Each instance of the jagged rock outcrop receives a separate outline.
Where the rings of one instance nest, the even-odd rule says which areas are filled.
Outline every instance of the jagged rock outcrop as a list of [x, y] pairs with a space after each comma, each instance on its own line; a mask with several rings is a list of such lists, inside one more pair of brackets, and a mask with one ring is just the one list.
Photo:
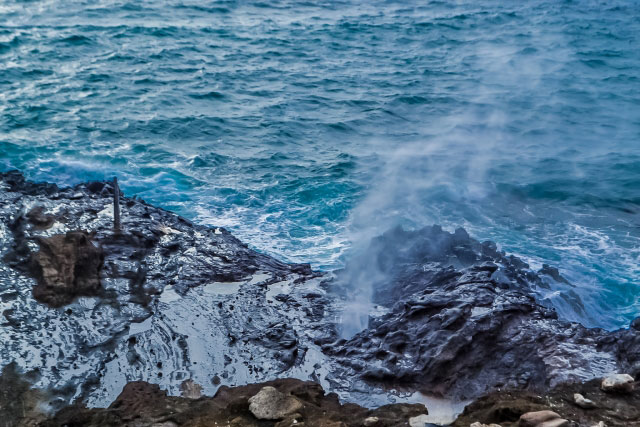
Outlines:
[[[494, 423], [504, 427], [515, 427], [521, 425], [520, 418], [526, 413], [542, 411], [552, 411], [558, 414], [561, 419], [566, 419], [571, 427], [598, 426], [600, 422], [609, 427], [640, 427], [640, 390], [625, 395], [613, 394], [602, 391], [600, 387], [601, 379], [595, 379], [584, 383], [569, 383], [561, 384], [542, 394], [519, 390], [495, 392], [481, 397], [466, 407], [463, 412], [451, 427], [467, 427], [475, 422], [486, 424]], [[593, 402], [593, 406], [585, 408], [577, 404], [573, 398], [574, 394], [580, 394]]]
[[[201, 226], [135, 198], [121, 197], [122, 223], [120, 232], [113, 231], [113, 189], [109, 183], [93, 182], [66, 188], [26, 181], [18, 172], [0, 174], [0, 301], [4, 305], [0, 325], [0, 362], [3, 366], [14, 360], [17, 369], [34, 375], [34, 386], [47, 391], [47, 404], [54, 410], [76, 401], [91, 406], [108, 406], [128, 382], [142, 380], [157, 385], [171, 395], [213, 395], [225, 388], [289, 377], [318, 382], [328, 391], [337, 393], [341, 399], [372, 407], [387, 403], [420, 399], [416, 391], [457, 400], [472, 399], [499, 389], [546, 391], [565, 381], [585, 381], [614, 372], [626, 372], [637, 378], [640, 373], [640, 324], [637, 319], [629, 329], [610, 332], [560, 320], [552, 306], [538, 298], [539, 292], [559, 282], [571, 287], [555, 268], [547, 266], [536, 272], [517, 257], [504, 255], [492, 242], [479, 243], [462, 230], [450, 234], [435, 226], [416, 231], [390, 230], [335, 275], [313, 272], [308, 265], [290, 265], [250, 249], [224, 229]], [[341, 326], [337, 321], [350, 301], [345, 295], [354, 287], [363, 292], [369, 289], [377, 310], [363, 330], [348, 339], [339, 339]], [[564, 300], [580, 309], [579, 295], [567, 291]]]
[[409, 426], [409, 418], [428, 413], [426, 408], [419, 404], [393, 404], [370, 410], [355, 404], [341, 404], [336, 394], [326, 394], [319, 384], [292, 379], [281, 379], [275, 381], [238, 387], [221, 387], [214, 396], [195, 399], [168, 396], [166, 392], [155, 385], [144, 382], [130, 382], [115, 401], [107, 409], [88, 409], [82, 406], [67, 407], [47, 421], [42, 423], [41, 427], [74, 426], [92, 427], [107, 426], [165, 427], [174, 426], [193, 427], [197, 426], [272, 427], [290, 427], [294, 426], [315, 427], [361, 427], [366, 418], [377, 417], [376, 427]]
[[416, 231], [392, 230], [373, 240], [370, 247], [353, 266], [349, 266], [340, 274], [348, 279], [353, 268], [372, 276], [373, 301], [389, 308], [388, 313], [370, 321], [368, 328], [350, 339], [323, 346], [323, 350], [348, 366], [352, 373], [374, 384], [383, 384], [388, 387], [418, 389], [427, 393], [462, 399], [471, 399], [490, 391], [504, 388], [543, 391], [564, 381], [583, 381], [618, 371], [640, 375], [640, 335], [633, 329], [610, 332], [599, 329], [588, 329], [578, 324], [561, 321], [552, 307], [541, 305], [534, 296], [537, 288], [549, 286], [549, 280], [564, 280], [555, 269], [545, 266], [541, 272], [534, 272], [521, 260], [498, 251], [493, 243], [475, 241], [462, 228], [451, 234], [436, 226]]
[[100, 271], [102, 267], [104, 256], [101, 248], [93, 243], [90, 235], [83, 231], [71, 231], [64, 234], [38, 239], [39, 251], [32, 256], [32, 270], [38, 283], [33, 289], [34, 298], [39, 301], [55, 307], [69, 304], [76, 296], [97, 296], [101, 289], [100, 278]]
[[[17, 172], [0, 173], [0, 300], [3, 305], [0, 327], [0, 367], [13, 360], [23, 372], [39, 372], [38, 388], [50, 389], [53, 408], [82, 398], [91, 405], [108, 405], [127, 382], [141, 378], [159, 384], [179, 396], [184, 380], [192, 380], [203, 386], [205, 394], [213, 394], [219, 386], [271, 380], [281, 375], [324, 378], [314, 366], [324, 360], [319, 350], [308, 351], [315, 328], [323, 328], [327, 293], [319, 287], [322, 278], [306, 265], [290, 265], [250, 249], [224, 229], [197, 226], [183, 218], [134, 198], [121, 197], [122, 225], [120, 233], [113, 230], [113, 189], [110, 183], [93, 182], [62, 189], [52, 184], [30, 182]], [[314, 292], [318, 297], [314, 306], [306, 305], [304, 295]], [[287, 293], [288, 301], [276, 300], [277, 295]]]

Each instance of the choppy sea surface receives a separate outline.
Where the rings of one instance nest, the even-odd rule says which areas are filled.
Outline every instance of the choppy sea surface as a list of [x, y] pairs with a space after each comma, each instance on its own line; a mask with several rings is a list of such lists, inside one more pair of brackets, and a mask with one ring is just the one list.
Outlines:
[[[451, 230], [462, 225], [476, 238], [495, 240], [503, 250], [523, 257], [534, 266], [553, 265], [573, 284], [544, 294], [566, 318], [605, 328], [625, 327], [640, 311], [640, 3], [636, 1], [370, 1], [93, 1], [10, 0], [0, 3], [0, 169], [20, 168], [29, 178], [67, 184], [118, 176], [126, 195], [136, 195], [202, 223], [224, 226], [259, 250], [326, 270], [340, 267], [353, 249], [395, 224], [416, 227], [438, 223]], [[567, 305], [558, 294], [577, 292], [584, 305]]]

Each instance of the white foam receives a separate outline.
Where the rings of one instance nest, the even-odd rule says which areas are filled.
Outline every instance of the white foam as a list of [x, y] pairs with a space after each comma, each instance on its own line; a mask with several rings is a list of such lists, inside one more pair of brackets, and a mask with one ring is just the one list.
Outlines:
[[422, 403], [428, 408], [428, 415], [421, 415], [410, 419], [410, 425], [413, 427], [422, 427], [429, 423], [441, 425], [450, 425], [471, 401], [461, 401], [457, 402], [452, 400], [429, 396], [419, 392], [412, 394], [408, 400], [412, 402]]

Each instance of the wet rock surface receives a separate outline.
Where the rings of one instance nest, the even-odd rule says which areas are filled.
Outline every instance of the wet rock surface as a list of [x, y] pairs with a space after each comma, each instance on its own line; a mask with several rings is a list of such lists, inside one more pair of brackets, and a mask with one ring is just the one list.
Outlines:
[[17, 368], [16, 363], [9, 363], [3, 367], [0, 373], [0, 422], [4, 427], [23, 426], [32, 426], [36, 425], [47, 418], [46, 414], [39, 407], [40, 402], [47, 397], [40, 391], [32, 389], [31, 383]]
[[[326, 293], [320, 286], [322, 278], [306, 265], [289, 265], [252, 250], [223, 229], [203, 227], [137, 199], [121, 197], [122, 231], [113, 231], [113, 190], [110, 183], [94, 182], [67, 188], [29, 182], [16, 172], [0, 174], [0, 313], [0, 364], [15, 362], [19, 371], [37, 373], [33, 388], [52, 390], [50, 404], [53, 409], [79, 399], [90, 405], [107, 406], [129, 381], [141, 379], [159, 384], [171, 394], [180, 395], [182, 382], [190, 379], [202, 385], [204, 394], [212, 395], [219, 386], [264, 381], [284, 375], [305, 378], [326, 376], [318, 362], [324, 360], [319, 350], [309, 349], [314, 328], [324, 328]], [[303, 305], [309, 292], [319, 295], [313, 307]], [[289, 295], [288, 301], [276, 301], [275, 295], [285, 292]]]
[[[509, 391], [495, 392], [480, 398], [466, 407], [464, 411], [452, 425], [454, 427], [466, 427], [475, 422], [486, 424], [494, 423], [504, 427], [513, 427], [523, 425], [531, 425], [521, 421], [521, 417], [526, 414], [544, 411], [550, 411], [558, 415], [557, 419], [565, 419], [570, 426], [596, 426], [600, 423], [610, 427], [635, 427], [640, 426], [640, 392], [636, 391], [626, 395], [613, 394], [602, 391], [600, 387], [601, 379], [596, 379], [583, 383], [567, 383], [559, 385], [543, 394], [534, 393], [525, 391]], [[574, 401], [574, 394], [579, 394], [594, 402], [595, 408], [583, 408]]]
[[209, 426], [264, 427], [271, 426], [286, 427], [295, 426], [318, 427], [361, 427], [366, 419], [377, 418], [375, 425], [380, 427], [409, 426], [409, 418], [428, 412], [422, 404], [400, 404], [388, 405], [372, 410], [353, 404], [341, 404], [336, 394], [326, 394], [319, 384], [292, 379], [282, 379], [275, 381], [232, 388], [223, 387], [212, 397], [204, 397], [196, 400], [170, 396], [156, 385], [143, 382], [130, 382], [115, 401], [107, 409], [88, 409], [82, 406], [67, 407], [40, 426], [44, 427], [67, 426], [135, 426], [139, 427], [164, 426]]
[[[108, 407], [128, 383], [135, 381], [149, 397], [166, 390], [170, 402], [182, 408], [232, 387], [289, 377], [314, 381], [343, 400], [371, 407], [397, 402], [422, 401], [421, 393], [459, 401], [476, 398], [490, 391], [509, 389], [544, 392], [566, 381], [586, 381], [616, 372], [640, 374], [640, 331], [636, 321], [631, 329], [609, 332], [563, 321], [540, 295], [553, 285], [572, 286], [551, 266], [534, 271], [518, 258], [501, 253], [494, 243], [472, 240], [463, 229], [450, 234], [435, 226], [411, 232], [396, 228], [373, 240], [370, 248], [335, 274], [313, 272], [308, 265], [290, 265], [250, 249], [224, 229], [200, 226], [134, 198], [120, 197], [122, 231], [113, 231], [113, 189], [109, 183], [93, 182], [67, 188], [29, 182], [16, 172], [0, 174], [0, 360], [2, 366], [14, 361], [16, 369], [30, 376], [31, 387], [46, 391], [45, 408], [55, 411], [76, 401], [88, 407]], [[349, 290], [366, 283], [379, 309], [362, 331], [347, 339], [340, 338], [344, 308], [350, 308]], [[577, 295], [566, 292], [565, 303], [580, 305]], [[120, 396], [118, 405], [126, 405], [129, 392]], [[297, 421], [292, 412], [279, 423]], [[179, 423], [162, 417], [156, 423]]]
[[33, 272], [38, 283], [33, 289], [34, 298], [41, 302], [57, 307], [68, 304], [78, 296], [97, 296], [101, 290], [100, 277], [104, 256], [101, 248], [93, 243], [90, 235], [83, 231], [73, 231], [64, 234], [38, 239], [39, 251], [32, 256]]
[[435, 226], [416, 231], [393, 230], [374, 240], [361, 261], [341, 273], [349, 278], [350, 268], [371, 272], [374, 301], [388, 308], [388, 313], [370, 321], [368, 328], [348, 340], [325, 346], [324, 350], [351, 369], [351, 373], [373, 383], [395, 388], [408, 388], [458, 399], [471, 399], [489, 391], [505, 388], [544, 391], [557, 384], [568, 381], [583, 381], [617, 371], [640, 373], [640, 335], [632, 328], [611, 333], [560, 320], [552, 307], [540, 304], [534, 296], [537, 289], [548, 288], [550, 280], [564, 280], [555, 269], [546, 266], [537, 273], [518, 258], [501, 253], [492, 242], [481, 243], [471, 238], [461, 228], [451, 235]]

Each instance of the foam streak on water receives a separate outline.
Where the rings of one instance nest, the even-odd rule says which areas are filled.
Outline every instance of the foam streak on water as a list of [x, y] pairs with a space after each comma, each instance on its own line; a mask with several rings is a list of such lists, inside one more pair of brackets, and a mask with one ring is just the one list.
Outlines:
[[227, 227], [256, 248], [293, 261], [311, 261], [316, 268], [331, 269], [340, 266], [346, 251], [397, 222], [416, 227], [439, 222], [446, 227], [465, 226], [475, 238], [490, 238], [535, 264], [554, 264], [576, 287], [557, 292], [577, 292], [585, 302], [585, 310], [560, 304], [551, 292], [548, 296], [565, 317], [608, 328], [623, 326], [640, 312], [640, 53], [640, 14], [637, 2], [629, 0], [595, 1], [342, 1], [329, 2], [275, 1], [93, 1], [9, 0], [0, 5], [0, 168], [21, 168], [29, 177], [65, 183], [119, 176], [124, 190], [204, 223]]

